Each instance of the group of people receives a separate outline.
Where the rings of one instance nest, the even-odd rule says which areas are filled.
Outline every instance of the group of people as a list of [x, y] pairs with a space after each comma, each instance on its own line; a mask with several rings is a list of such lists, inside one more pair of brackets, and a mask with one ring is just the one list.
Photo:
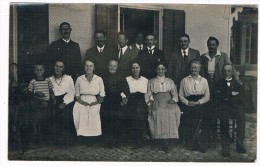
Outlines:
[[[69, 23], [63, 22], [60, 26], [61, 39], [50, 44], [47, 55], [50, 61], [45, 66], [39, 62], [34, 65], [35, 78], [30, 81], [28, 88], [28, 92], [32, 98], [31, 102], [32, 110], [32, 119], [34, 126], [34, 131], [38, 132], [40, 122], [46, 122], [46, 118], [57, 122], [56, 130], [57, 138], [64, 138], [60, 133], [62, 128], [69, 128], [73, 125], [77, 136], [92, 137], [113, 134], [104, 141], [108, 144], [116, 143], [116, 138], [120, 137], [123, 121], [129, 121], [128, 125], [134, 133], [136, 143], [138, 147], [142, 146], [147, 136], [153, 140], [159, 140], [163, 150], [168, 151], [169, 147], [169, 140], [178, 139], [190, 149], [205, 152], [210, 141], [217, 139], [216, 119], [220, 118], [222, 156], [230, 156], [229, 119], [231, 115], [236, 117], [237, 129], [236, 150], [241, 153], [246, 153], [243, 143], [245, 133], [245, 116], [241, 104], [241, 93], [243, 93], [243, 84], [240, 80], [227, 54], [218, 50], [219, 40], [214, 37], [209, 37], [207, 44], [209, 51], [202, 55], [196, 50], [189, 47], [190, 37], [186, 34], [181, 35], [179, 39], [180, 49], [172, 54], [171, 58], [167, 62], [163, 51], [156, 47], [156, 36], [152, 34], [145, 35], [139, 32], [136, 36], [136, 43], [128, 45], [127, 35], [122, 32], [118, 32], [118, 50], [106, 45], [106, 35], [104, 31], [95, 31], [94, 36], [96, 46], [87, 49], [82, 67], [79, 44], [70, 39], [71, 27]], [[44, 77], [45, 67], [53, 68], [54, 65], [54, 73], [50, 78]]]

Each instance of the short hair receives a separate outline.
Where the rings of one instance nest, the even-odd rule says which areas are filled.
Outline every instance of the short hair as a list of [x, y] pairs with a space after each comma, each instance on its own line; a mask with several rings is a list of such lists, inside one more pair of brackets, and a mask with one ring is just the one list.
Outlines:
[[118, 64], [118, 60], [116, 59], [109, 59], [108, 64], [109, 65], [111, 61], [116, 61]]
[[154, 39], [157, 39], [156, 35], [152, 33], [148, 33], [146, 36], [146, 37], [149, 36], [154, 36]]
[[67, 22], [62, 22], [59, 27], [59, 29], [61, 29], [63, 25], [69, 25], [71, 29], [71, 25]]
[[97, 33], [101, 33], [102, 34], [106, 37], [106, 34], [104, 30], [96, 30], [94, 33], [94, 38]]
[[43, 66], [44, 70], [45, 69], [45, 65], [41, 63], [37, 63], [33, 64], [33, 66], [34, 70], [36, 67], [37, 66]]
[[57, 59], [53, 62], [56, 62], [54, 64], [55, 66], [57, 62], [61, 62], [65, 65], [63, 66], [66, 67], [66, 64], [64, 60], [62, 59]]
[[119, 32], [118, 35], [119, 38], [119, 35], [124, 35], [127, 40], [127, 34], [124, 32]]
[[216, 41], [217, 47], [219, 44], [219, 40], [215, 37], [210, 36], [207, 41], [207, 45], [210, 43], [208, 42], [213, 40]]
[[83, 66], [85, 66], [86, 61], [89, 61], [93, 63], [95, 68], [96, 63], [96, 60], [93, 58], [85, 58], [83, 62]]
[[188, 34], [183, 34], [179, 36], [179, 39], [183, 37], [189, 38], [188, 39], [190, 42], [190, 38]]
[[234, 72], [232, 63], [225, 63], [222, 68], [222, 73], [224, 73], [224, 70], [225, 66], [231, 66], [232, 70], [233, 73], [233, 70]]

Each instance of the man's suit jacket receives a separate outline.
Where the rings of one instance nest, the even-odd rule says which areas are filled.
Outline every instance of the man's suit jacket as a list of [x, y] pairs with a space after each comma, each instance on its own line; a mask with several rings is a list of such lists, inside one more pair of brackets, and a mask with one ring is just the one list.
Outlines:
[[131, 71], [130, 66], [131, 61], [136, 58], [136, 55], [134, 51], [128, 47], [124, 53], [120, 58], [119, 60], [118, 58], [118, 68], [117, 72], [123, 76], [126, 77], [130, 75], [131, 75]]
[[[231, 63], [230, 59], [226, 53], [222, 52], [221, 51], [221, 55], [216, 56], [215, 63], [215, 81], [218, 81], [224, 78], [223, 69], [224, 64], [227, 63]], [[201, 58], [203, 67], [201, 75], [206, 78], [208, 77], [208, 63], [209, 59], [206, 56], [207, 53], [206, 53], [202, 55], [201, 54]], [[234, 75], [236, 80], [238, 80], [239, 79], [237, 74], [235, 70], [234, 71]]]
[[188, 62], [184, 63], [184, 59], [182, 55], [181, 50], [173, 54], [169, 61], [168, 68], [168, 72], [169, 78], [171, 78], [175, 83], [178, 87], [180, 84], [181, 80], [190, 74], [190, 68], [189, 63], [190, 65], [191, 60], [196, 59], [200, 60], [200, 52], [197, 50], [190, 48], [189, 47], [187, 61]]
[[97, 46], [90, 48], [86, 51], [85, 59], [87, 58], [94, 59], [96, 64], [95, 65], [95, 71], [94, 71], [96, 75], [103, 77], [107, 71], [108, 69], [107, 70], [108, 61], [112, 59], [117, 59], [117, 55], [115, 49], [106, 45], [105, 46], [102, 52], [100, 53], [97, 48]]
[[149, 79], [156, 77], [157, 73], [156, 75], [155, 69], [158, 62], [162, 62], [164, 63], [166, 62], [164, 52], [155, 47], [152, 55], [150, 54], [149, 53], [148, 49], [146, 48], [140, 52], [139, 53], [137, 59], [139, 61], [141, 68], [141, 75]]
[[80, 50], [79, 44], [71, 40], [67, 43], [61, 38], [60, 40], [54, 41], [49, 45], [48, 50], [48, 55], [52, 69], [56, 60], [63, 60], [65, 64], [65, 73], [72, 76], [74, 80], [75, 78], [76, 80], [76, 76], [83, 73], [83, 68]]

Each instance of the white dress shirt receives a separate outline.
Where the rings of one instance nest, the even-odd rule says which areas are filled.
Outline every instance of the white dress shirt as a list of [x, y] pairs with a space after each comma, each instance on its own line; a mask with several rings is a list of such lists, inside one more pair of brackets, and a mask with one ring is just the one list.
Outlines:
[[152, 55], [154, 52], [155, 45], [154, 45], [150, 48], [147, 46], [148, 52], [150, 51], [148, 50], [152, 50]]
[[97, 48], [99, 52], [99, 53], [104, 51], [105, 44], [104, 46], [103, 44], [103, 48], [102, 46], [101, 48], [97, 46]]
[[215, 67], [216, 61], [215, 63], [216, 59], [216, 56], [220, 56], [221, 54], [222, 53], [218, 50], [216, 54], [217, 55], [214, 55], [212, 59], [209, 55], [209, 53], [208, 53], [204, 56], [207, 56], [205, 57], [209, 59], [208, 64], [208, 73], [210, 74], [214, 74], [215, 72]]
[[119, 49], [118, 58], [118, 59], [122, 58], [120, 56], [120, 52], [122, 48], [122, 54], [123, 56], [126, 50], [127, 50], [128, 46], [127, 45], [124, 47]]
[[184, 56], [184, 52], [185, 50], [185, 55], [188, 56], [189, 46], [188, 48], [184, 50], [182, 48], [181, 51], [183, 58]]

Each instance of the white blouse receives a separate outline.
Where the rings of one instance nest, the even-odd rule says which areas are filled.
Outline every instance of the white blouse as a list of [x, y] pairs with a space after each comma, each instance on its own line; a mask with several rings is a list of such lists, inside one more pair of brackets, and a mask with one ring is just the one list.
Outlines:
[[66, 94], [63, 99], [65, 104], [68, 104], [74, 101], [75, 91], [73, 79], [72, 80], [71, 76], [65, 74], [60, 78], [58, 79], [53, 76], [48, 78], [51, 80], [51, 81], [53, 85], [53, 91], [55, 96], [60, 96]]
[[146, 79], [146, 78], [142, 76], [138, 79], [134, 79], [132, 76], [130, 76], [126, 78], [128, 85], [129, 85], [130, 93], [134, 93], [138, 92], [145, 93], [147, 92], [148, 79]]
[[204, 97], [198, 101], [202, 104], [208, 102], [210, 98], [210, 95], [209, 88], [207, 80], [199, 75], [197, 79], [196, 80], [190, 75], [186, 77], [181, 81], [179, 93], [180, 100], [183, 104], [188, 105], [188, 101], [189, 102], [185, 97], [187, 97], [193, 95], [204, 95]]
[[82, 75], [78, 77], [75, 84], [76, 96], [80, 96], [82, 101], [89, 102], [95, 102], [96, 100], [96, 95], [99, 95], [103, 97], [105, 96], [104, 85], [102, 78], [96, 75], [95, 74], [90, 82], [89, 82], [85, 76], [86, 75]]

